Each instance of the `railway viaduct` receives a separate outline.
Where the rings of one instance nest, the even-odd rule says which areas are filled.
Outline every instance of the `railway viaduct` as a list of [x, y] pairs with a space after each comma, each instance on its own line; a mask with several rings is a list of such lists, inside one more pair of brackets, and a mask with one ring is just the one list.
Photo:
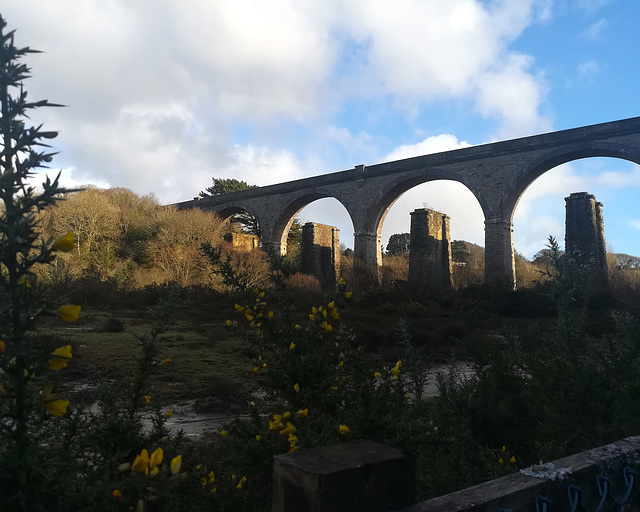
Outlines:
[[627, 119], [487, 144], [368, 166], [358, 165], [352, 169], [223, 195], [176, 203], [179, 209], [195, 207], [214, 212], [224, 218], [244, 210], [255, 216], [261, 228], [263, 247], [285, 255], [287, 234], [296, 214], [308, 204], [320, 198], [333, 197], [343, 205], [350, 216], [354, 229], [354, 251], [356, 258], [375, 268], [381, 264], [381, 229], [387, 213], [392, 205], [404, 192], [421, 183], [443, 179], [460, 182], [472, 192], [481, 206], [485, 221], [485, 282], [497, 282], [508, 287], [515, 287], [515, 279], [512, 220], [517, 203], [528, 186], [542, 174], [563, 163], [590, 157], [615, 157], [640, 164], [640, 117]]

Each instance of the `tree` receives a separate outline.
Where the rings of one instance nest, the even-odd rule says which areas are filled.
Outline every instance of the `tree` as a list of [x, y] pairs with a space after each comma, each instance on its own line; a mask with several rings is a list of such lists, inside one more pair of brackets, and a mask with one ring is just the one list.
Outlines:
[[410, 245], [410, 233], [402, 233], [400, 234], [394, 234], [390, 236], [389, 241], [387, 245], [386, 253], [393, 256], [398, 256], [408, 254]]
[[466, 242], [461, 240], [454, 240], [451, 244], [452, 259], [454, 262], [468, 264], [470, 260], [471, 253], [469, 248]]

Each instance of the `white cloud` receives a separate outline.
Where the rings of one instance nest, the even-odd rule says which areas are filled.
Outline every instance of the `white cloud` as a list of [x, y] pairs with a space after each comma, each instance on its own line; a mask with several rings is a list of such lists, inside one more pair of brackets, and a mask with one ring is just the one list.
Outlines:
[[584, 78], [596, 74], [600, 71], [600, 66], [598, 62], [593, 60], [582, 61], [577, 67], [576, 70], [579, 78]]
[[442, 134], [429, 137], [418, 143], [410, 145], [403, 145], [396, 148], [390, 153], [381, 160], [385, 162], [409, 158], [429, 154], [458, 149], [471, 146], [465, 141], [458, 141], [457, 137], [451, 134]]
[[603, 31], [606, 27], [608, 23], [605, 18], [601, 18], [596, 22], [590, 25], [588, 29], [584, 33], [587, 38], [592, 39], [598, 39], [601, 35]]
[[640, 219], [629, 219], [629, 221], [628, 222], [631, 227], [635, 229], [640, 230]]

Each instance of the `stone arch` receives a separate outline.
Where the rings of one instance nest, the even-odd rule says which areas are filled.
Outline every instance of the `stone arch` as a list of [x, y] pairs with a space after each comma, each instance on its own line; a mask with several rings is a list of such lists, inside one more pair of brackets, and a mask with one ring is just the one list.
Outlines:
[[238, 213], [247, 213], [254, 217], [261, 231], [264, 225], [263, 221], [253, 208], [247, 206], [243, 204], [238, 202], [225, 204], [223, 208], [214, 208], [210, 209], [217, 215], [220, 216], [223, 220], [227, 220], [232, 216]]
[[623, 144], [608, 142], [584, 142], [561, 148], [546, 154], [532, 161], [519, 172], [514, 183], [506, 195], [502, 208], [502, 218], [512, 221], [518, 202], [528, 187], [538, 178], [545, 173], [562, 164], [582, 159], [598, 157], [610, 157], [629, 161], [640, 165], [640, 147], [635, 147]]
[[380, 200], [375, 204], [367, 219], [366, 230], [379, 236], [386, 217], [393, 204], [406, 192], [416, 186], [432, 181], [444, 180], [453, 181], [460, 183], [468, 189], [474, 196], [480, 205], [486, 217], [487, 206], [482, 195], [476, 192], [473, 187], [459, 174], [452, 172], [445, 172], [438, 170], [431, 170], [427, 173], [423, 170], [418, 170], [403, 174], [401, 177], [389, 182], [382, 192]]
[[337, 200], [346, 210], [353, 225], [353, 215], [348, 206], [348, 204], [340, 194], [332, 191], [323, 191], [319, 190], [311, 192], [304, 192], [290, 200], [286, 206], [281, 211], [274, 223], [270, 239], [270, 243], [280, 248], [280, 254], [286, 254], [286, 245], [289, 229], [297, 215], [303, 208], [317, 200], [327, 198], [332, 198]]
[[356, 256], [363, 260], [369, 265], [378, 267], [382, 264], [381, 235], [382, 228], [385, 219], [390, 209], [403, 193], [418, 185], [432, 181], [446, 180], [460, 183], [470, 191], [479, 203], [485, 216], [487, 209], [484, 199], [462, 175], [455, 172], [436, 169], [429, 169], [426, 173], [424, 168], [403, 173], [395, 179], [388, 182], [379, 195], [379, 199], [372, 206], [362, 225], [356, 227]]

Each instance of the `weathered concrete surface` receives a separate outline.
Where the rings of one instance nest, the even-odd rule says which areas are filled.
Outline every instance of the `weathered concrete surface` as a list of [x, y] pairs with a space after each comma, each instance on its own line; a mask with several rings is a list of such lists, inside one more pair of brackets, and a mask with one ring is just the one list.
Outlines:
[[495, 512], [503, 508], [519, 512], [537, 510], [535, 503], [536, 497], [540, 495], [550, 500], [552, 506], [546, 510], [561, 512], [570, 512], [567, 487], [572, 484], [580, 486], [582, 504], [592, 504], [586, 509], [594, 511], [600, 500], [597, 487], [596, 478], [602, 474], [610, 478], [614, 495], [623, 496], [627, 486], [622, 480], [622, 468], [626, 466], [637, 466], [640, 459], [640, 437], [631, 437], [617, 442], [573, 455], [545, 464], [530, 467], [508, 476], [500, 478], [453, 493], [416, 504], [398, 512]]
[[431, 289], [448, 289], [452, 287], [451, 254], [449, 217], [442, 213], [428, 209], [415, 209], [411, 214], [409, 265], [408, 281], [412, 288], [419, 292]]
[[410, 463], [398, 450], [375, 442], [361, 440], [339, 445], [314, 448], [293, 453], [276, 456], [274, 460], [273, 493], [272, 512], [389, 512], [415, 503], [415, 478]]
[[592, 286], [598, 290], [606, 290], [608, 286], [608, 274], [606, 254], [606, 243], [604, 235], [604, 227], [602, 211], [602, 203], [596, 201], [595, 196], [586, 192], [571, 193], [570, 196], [565, 198], [566, 208], [565, 249], [567, 255], [585, 274], [585, 278], [590, 280]]
[[432, 180], [445, 179], [460, 182], [472, 192], [482, 208], [485, 219], [485, 280], [511, 287], [515, 284], [512, 232], [512, 220], [516, 205], [527, 187], [542, 174], [563, 163], [590, 157], [616, 157], [640, 164], [640, 117], [488, 144], [368, 166], [358, 165], [354, 169], [218, 196], [178, 203], [179, 208], [197, 207], [213, 211], [225, 218], [242, 210], [255, 215], [261, 228], [263, 245], [283, 254], [286, 250], [286, 236], [295, 215], [308, 204], [320, 198], [333, 197], [345, 207], [354, 224], [354, 255], [375, 268], [381, 264], [380, 236], [383, 222], [390, 207], [404, 192], [415, 186]]

